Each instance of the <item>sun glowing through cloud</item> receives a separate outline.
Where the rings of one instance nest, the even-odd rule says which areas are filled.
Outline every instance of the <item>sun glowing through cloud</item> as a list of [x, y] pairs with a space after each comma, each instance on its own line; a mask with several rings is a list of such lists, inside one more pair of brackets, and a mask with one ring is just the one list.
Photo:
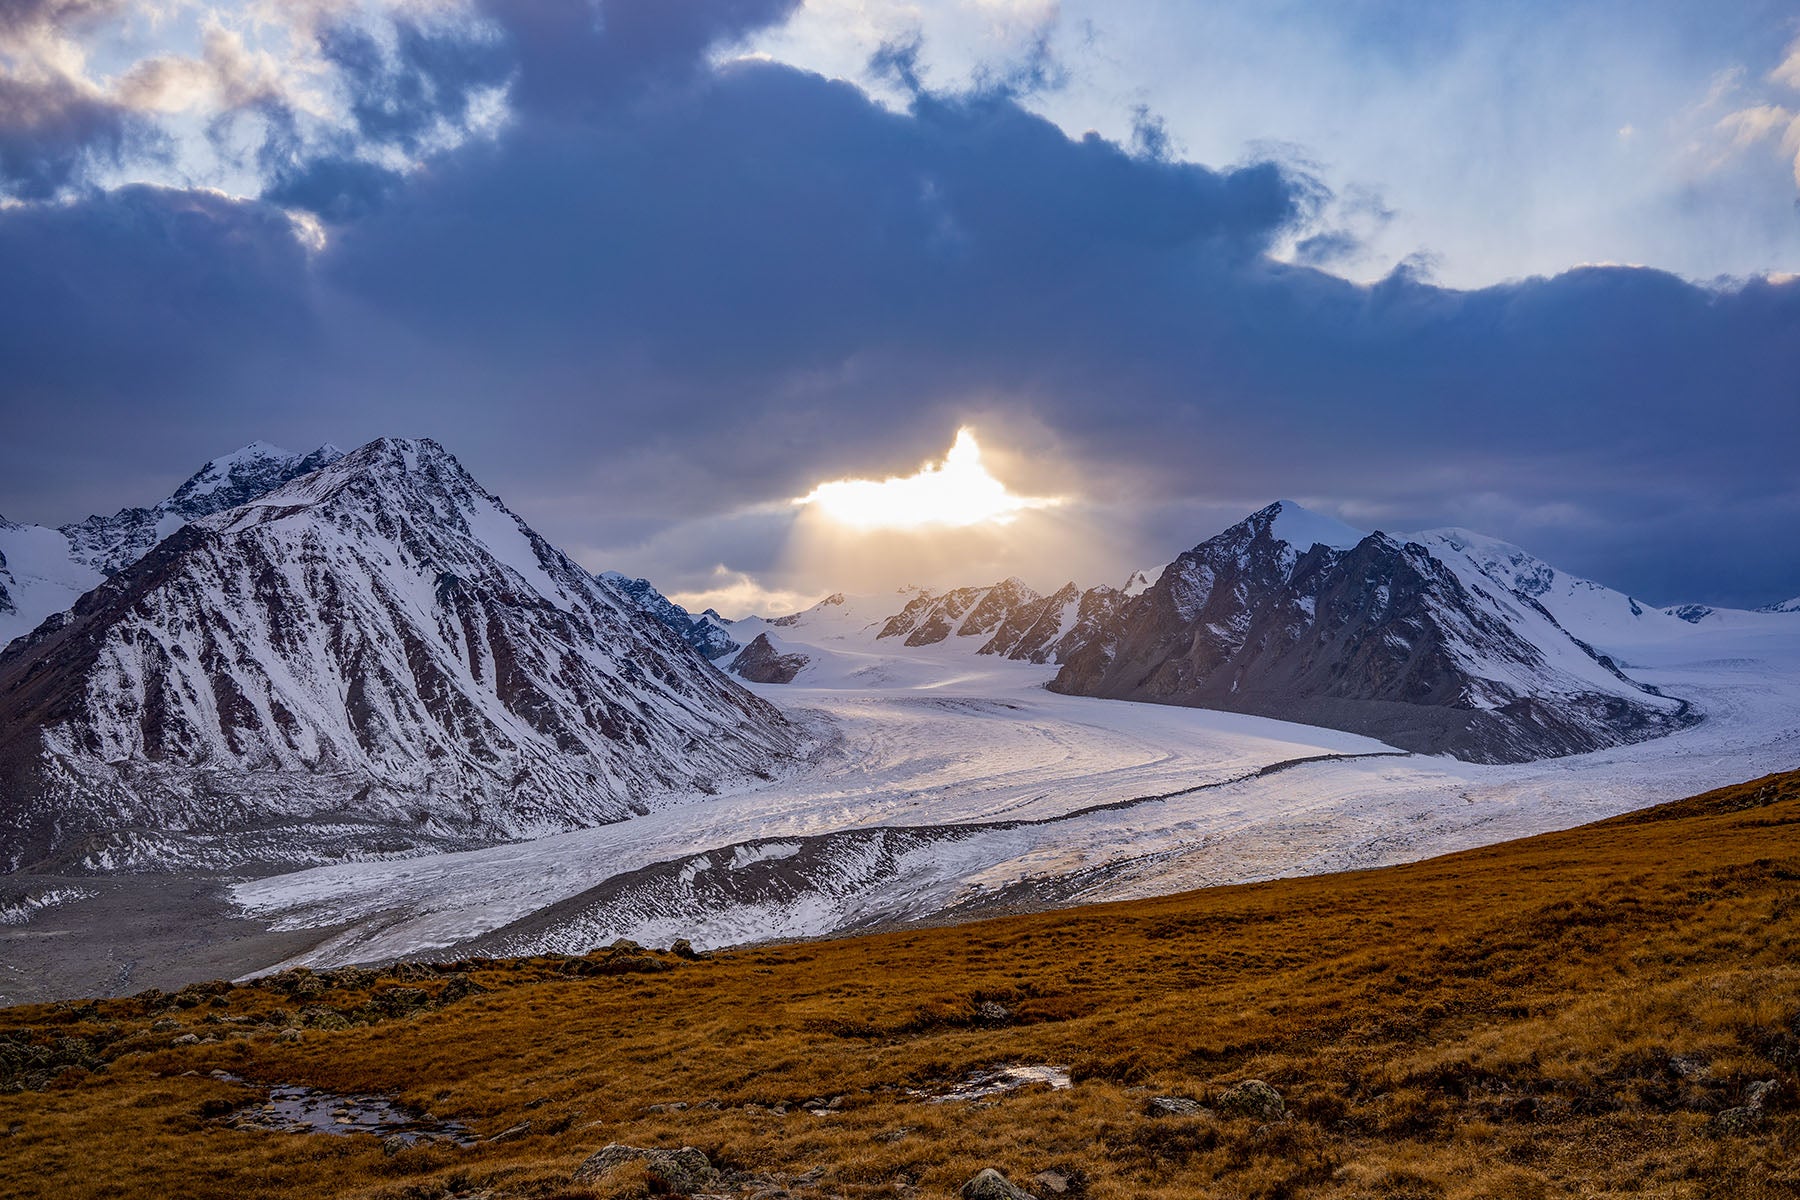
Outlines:
[[818, 484], [811, 493], [794, 501], [796, 505], [813, 507], [831, 520], [857, 530], [914, 529], [934, 526], [959, 528], [985, 524], [1008, 524], [1022, 511], [1054, 507], [1061, 499], [1015, 495], [986, 470], [974, 433], [966, 427], [959, 430], [954, 443], [941, 464], [926, 463], [915, 475], [881, 480], [845, 479]]

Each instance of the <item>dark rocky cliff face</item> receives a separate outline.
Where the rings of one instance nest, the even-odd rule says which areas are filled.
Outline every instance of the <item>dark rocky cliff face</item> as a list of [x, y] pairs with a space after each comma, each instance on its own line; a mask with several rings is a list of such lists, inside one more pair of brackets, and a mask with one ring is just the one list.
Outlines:
[[766, 634], [759, 634], [738, 654], [729, 667], [729, 672], [752, 682], [767, 684], [789, 684], [810, 661], [806, 655], [795, 653], [784, 654], [776, 649]]
[[1290, 545], [1277, 534], [1278, 506], [1272, 506], [1177, 558], [1152, 588], [1121, 605], [1069, 650], [1051, 688], [1063, 693], [1211, 707], [1313, 723], [1375, 736], [1407, 749], [1486, 762], [1509, 762], [1585, 751], [1661, 735], [1690, 721], [1685, 706], [1640, 689], [1569, 638], [1547, 649], [1526, 635], [1530, 618], [1487, 594], [1474, 594], [1423, 548], [1373, 533], [1350, 548]]

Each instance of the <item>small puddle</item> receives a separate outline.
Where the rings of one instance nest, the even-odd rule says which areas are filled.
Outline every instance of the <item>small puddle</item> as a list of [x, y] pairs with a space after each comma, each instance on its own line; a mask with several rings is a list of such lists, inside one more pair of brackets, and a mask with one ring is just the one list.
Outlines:
[[911, 1094], [923, 1097], [927, 1102], [940, 1103], [981, 1099], [1017, 1090], [1036, 1084], [1046, 1084], [1058, 1091], [1073, 1086], [1067, 1069], [1043, 1064], [1029, 1065], [1012, 1065], [977, 1071], [942, 1092], [934, 1094], [915, 1089]]
[[[431, 1142], [447, 1142], [464, 1147], [473, 1146], [478, 1140], [463, 1123], [413, 1114], [388, 1097], [373, 1094], [339, 1095], [299, 1085], [277, 1085], [269, 1087], [267, 1100], [239, 1109], [226, 1120], [234, 1128], [251, 1131], [344, 1135], [364, 1133], [384, 1138], [398, 1138], [407, 1145]], [[232, 1082], [261, 1087], [235, 1077], [219, 1075]]]

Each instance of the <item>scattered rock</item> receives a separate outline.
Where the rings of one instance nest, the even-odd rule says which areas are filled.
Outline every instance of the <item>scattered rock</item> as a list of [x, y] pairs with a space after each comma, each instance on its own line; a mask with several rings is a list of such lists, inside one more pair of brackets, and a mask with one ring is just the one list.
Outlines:
[[1004, 1025], [1012, 1021], [1012, 1013], [1007, 1007], [999, 1003], [991, 1001], [985, 1001], [976, 1005], [976, 1019], [983, 1024], [992, 1025]]
[[351, 1023], [344, 1014], [335, 1009], [324, 1006], [308, 1006], [299, 1010], [295, 1017], [298, 1022], [308, 1027], [325, 1030], [346, 1029]]
[[1750, 1132], [1760, 1126], [1765, 1114], [1761, 1108], [1746, 1105], [1722, 1110], [1713, 1117], [1713, 1126], [1720, 1132], [1731, 1134], [1738, 1134]]
[[1253, 1118], [1266, 1121], [1280, 1120], [1285, 1114], [1285, 1104], [1278, 1091], [1264, 1081], [1252, 1079], [1243, 1081], [1227, 1089], [1218, 1099], [1219, 1107], [1232, 1115]]
[[180, 1047], [200, 1044], [202, 1038], [196, 1033], [186, 1033], [173, 1038], [170, 1043], [170, 1047]]
[[688, 939], [682, 938], [675, 941], [670, 948], [670, 953], [681, 958], [691, 960], [698, 960], [703, 956], [692, 945]]
[[612, 951], [626, 953], [638, 953], [642, 951], [642, 946], [632, 939], [620, 937], [609, 947]]
[[1070, 1178], [1061, 1172], [1053, 1170], [1043, 1170], [1033, 1176], [1032, 1181], [1043, 1193], [1053, 1196], [1067, 1195], [1070, 1191], [1072, 1182]]
[[1752, 1083], [1746, 1088], [1744, 1105], [1727, 1109], [1716, 1114], [1713, 1120], [1714, 1127], [1723, 1133], [1745, 1133], [1755, 1130], [1763, 1124], [1770, 1104], [1777, 1098], [1780, 1088], [1779, 1082], [1772, 1079]]
[[275, 1042], [288, 1044], [300, 1042], [304, 1036], [298, 1028], [284, 1028], [275, 1035]]
[[692, 1147], [670, 1150], [639, 1148], [616, 1143], [607, 1145], [584, 1161], [571, 1176], [573, 1182], [588, 1182], [598, 1180], [614, 1169], [628, 1163], [643, 1162], [656, 1181], [675, 1194], [687, 1194], [704, 1191], [717, 1176], [704, 1152]]
[[1710, 1067], [1704, 1060], [1689, 1056], [1671, 1056], [1668, 1062], [1670, 1069], [1682, 1079], [1703, 1079], [1710, 1076]]
[[511, 1140], [525, 1135], [531, 1131], [532, 1125], [530, 1119], [513, 1125], [497, 1133], [486, 1139], [487, 1142], [493, 1143]]
[[1033, 1196], [1009, 1182], [1003, 1174], [992, 1168], [984, 1168], [962, 1186], [959, 1193], [963, 1200], [1036, 1200]]
[[1152, 1098], [1146, 1105], [1147, 1116], [1156, 1117], [1172, 1117], [1197, 1116], [1207, 1111], [1198, 1102], [1184, 1097], [1172, 1096], [1158, 1096]]
[[471, 995], [483, 993], [487, 990], [478, 984], [474, 983], [465, 972], [456, 972], [447, 976], [445, 984], [437, 996], [437, 1004], [444, 1005], [454, 1003]]
[[341, 967], [321, 974], [320, 978], [326, 981], [329, 986], [347, 989], [367, 989], [375, 983], [378, 977], [377, 972], [371, 969], [354, 967]]
[[383, 1139], [381, 1144], [384, 1155], [391, 1157], [397, 1155], [411, 1144], [407, 1138], [399, 1135], [391, 1135]]
[[297, 968], [267, 978], [268, 985], [282, 991], [292, 999], [301, 1000], [314, 998], [322, 994], [325, 984], [307, 968]]
[[395, 986], [379, 993], [373, 997], [373, 1001], [382, 1012], [395, 1016], [406, 1014], [429, 1005], [431, 998], [424, 990], [415, 987]]
[[160, 1018], [150, 1025], [151, 1032], [162, 1033], [181, 1031], [182, 1023], [172, 1018]]

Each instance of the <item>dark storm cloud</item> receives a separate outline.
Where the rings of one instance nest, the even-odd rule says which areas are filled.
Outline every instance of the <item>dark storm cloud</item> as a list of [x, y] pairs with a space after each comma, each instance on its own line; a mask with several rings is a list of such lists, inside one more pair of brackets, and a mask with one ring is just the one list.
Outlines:
[[[1485, 528], [1655, 599], [1765, 600], [1800, 592], [1800, 555], [1787, 553], [1800, 493], [1800, 285], [1761, 282], [1708, 290], [1652, 270], [1595, 267], [1471, 292], [1444, 290], [1409, 270], [1367, 287], [1265, 256], [1285, 236], [1314, 236], [1329, 192], [1303, 169], [1264, 161], [1221, 171], [1175, 160], [1163, 138], [1127, 149], [1093, 136], [1072, 139], [1019, 104], [1025, 78], [950, 97], [916, 89], [909, 112], [885, 111], [855, 87], [758, 60], [709, 65], [713, 51], [786, 14], [791, 4], [492, 3], [469, 43], [387, 51], [334, 32], [339, 66], [359, 88], [358, 135], [385, 143], [415, 138], [441, 116], [460, 121], [473, 89], [510, 79], [510, 123], [401, 175], [370, 166], [343, 146], [311, 154], [289, 145], [263, 205], [144, 190], [0, 213], [0, 250], [24, 268], [0, 279], [0, 353], [22, 365], [5, 397], [31, 435], [0, 448], [0, 512], [49, 490], [43, 447], [105, 463], [142, 459], [144, 428], [201, 456], [256, 435], [297, 442], [412, 431], [446, 440], [548, 534], [574, 547], [653, 540], [655, 524], [803, 494], [821, 476], [910, 471], [967, 419], [1029, 456], [1024, 491], [1088, 494], [1168, 522], [1169, 553], [1213, 531], [1176, 526], [1179, 513], [1294, 494], [1348, 500], [1394, 528], [1485, 516]], [[326, 248], [310, 255], [277, 204], [310, 210], [329, 232]], [[729, 565], [757, 570], [768, 547]]]
[[394, 23], [394, 45], [391, 50], [367, 30], [347, 25], [332, 26], [320, 36], [322, 57], [337, 69], [351, 96], [351, 112], [356, 134], [366, 141], [394, 145], [410, 153], [418, 149], [422, 140], [444, 124], [460, 127], [468, 121], [474, 95], [504, 83], [513, 66], [510, 48], [500, 39], [463, 27], [431, 28], [403, 19]]
[[0, 75], [0, 191], [25, 200], [49, 198], [82, 179], [93, 165], [116, 161], [130, 142], [143, 133], [131, 113], [115, 104], [83, 94], [71, 81], [60, 79], [27, 83]]

